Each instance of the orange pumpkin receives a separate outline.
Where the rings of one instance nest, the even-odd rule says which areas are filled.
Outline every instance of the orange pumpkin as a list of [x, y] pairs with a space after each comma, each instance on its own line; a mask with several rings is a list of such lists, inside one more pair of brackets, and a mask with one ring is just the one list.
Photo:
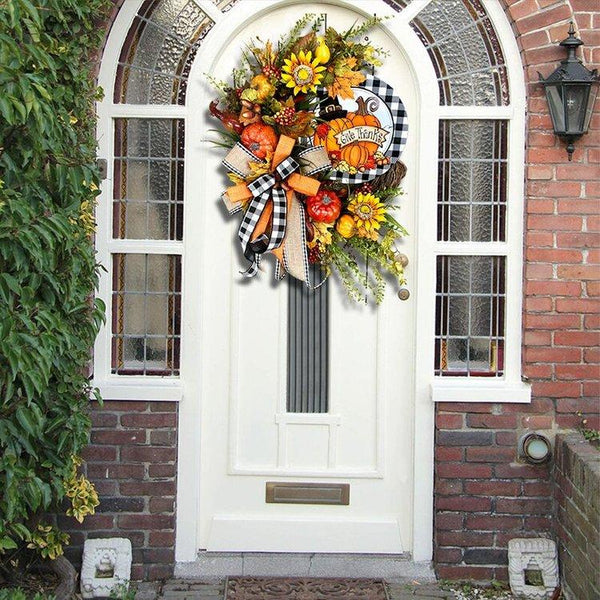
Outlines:
[[251, 124], [244, 128], [240, 137], [241, 143], [253, 153], [257, 157], [261, 159], [265, 158], [268, 153], [273, 153], [277, 145], [278, 137], [274, 128], [261, 122]]
[[341, 159], [345, 161], [349, 165], [358, 168], [362, 167], [368, 160], [370, 156], [370, 152], [365, 146], [365, 142], [357, 142], [345, 146], [341, 151]]
[[[380, 127], [381, 123], [377, 117], [369, 112], [367, 107], [367, 103], [363, 97], [358, 97], [356, 101], [358, 105], [357, 113], [348, 113], [347, 117], [351, 122], [353, 127], [362, 126]], [[356, 143], [363, 145], [369, 152], [369, 154], [373, 154], [379, 150], [379, 146], [376, 142], [362, 141]], [[371, 101], [377, 101], [373, 97]]]
[[323, 137], [315, 133], [314, 138], [314, 145], [319, 145], [324, 146], [328, 152], [339, 151], [340, 147], [335, 137], [340, 132], [352, 127], [352, 123], [348, 118], [342, 117], [344, 118], [336, 118], [326, 123], [330, 126], [325, 137]]

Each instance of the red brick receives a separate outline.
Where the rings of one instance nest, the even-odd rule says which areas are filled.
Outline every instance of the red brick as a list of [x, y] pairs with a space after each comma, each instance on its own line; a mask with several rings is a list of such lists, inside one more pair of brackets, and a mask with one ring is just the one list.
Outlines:
[[517, 403], [515, 404], [504, 404], [502, 409], [505, 414], [515, 413], [519, 414], [546, 414], [553, 410], [554, 406], [553, 400], [546, 398], [542, 398], [534, 396], [530, 403], [522, 404]]
[[488, 481], [469, 481], [465, 482], [465, 491], [470, 494], [481, 495], [488, 495], [492, 497], [497, 496], [516, 496], [519, 494], [521, 486], [519, 482], [513, 481], [508, 481], [490, 480]]
[[532, 429], [551, 429], [553, 424], [553, 417], [548, 415], [529, 415], [522, 417], [521, 422], [522, 427]]
[[438, 413], [436, 416], [436, 427], [440, 429], [461, 429], [463, 426], [463, 415], [454, 413]]
[[125, 414], [121, 416], [121, 422], [122, 426], [127, 427], [161, 428], [167, 427], [172, 428], [176, 427], [177, 423], [177, 418], [175, 413], [149, 413], [137, 414]]
[[491, 446], [487, 447], [472, 447], [466, 449], [466, 459], [470, 462], [497, 463], [505, 463], [510, 461], [516, 459], [516, 451], [509, 447], [498, 447]]
[[600, 342], [600, 335], [598, 332], [590, 331], [556, 331], [554, 335], [554, 343], [559, 346], [575, 346], [579, 347], [584, 346], [597, 346]]
[[130, 447], [123, 447], [121, 450], [121, 456], [123, 461], [142, 462], [146, 462], [155, 463], [172, 461], [176, 460], [176, 448], [133, 446]]
[[553, 364], [525, 364], [523, 367], [524, 371], [524, 375], [532, 379], [550, 379], [553, 374]]
[[435, 530], [457, 530], [463, 528], [464, 517], [464, 513], [460, 512], [436, 512], [434, 519], [435, 519]]
[[95, 410], [90, 414], [93, 428], [110, 427], [116, 427], [119, 418], [115, 414], [106, 412], [100, 412]]
[[527, 362], [549, 363], [562, 362], [560, 363], [576, 362], [580, 362], [581, 358], [581, 352], [579, 348], [562, 348], [540, 347], [530, 347], [525, 349], [524, 356]]
[[597, 266], [591, 265], [559, 265], [557, 272], [559, 277], [564, 279], [587, 280], [587, 279], [594, 280], [598, 279], [599, 275], [599, 270]]
[[[530, 146], [528, 153], [528, 160], [530, 163], [545, 164], [559, 164], [564, 160], [565, 152], [564, 148], [560, 147], [536, 147]], [[528, 52], [528, 59], [538, 64], [542, 63], [555, 62], [556, 52], [556, 48], [552, 46], [540, 48]]]
[[600, 170], [597, 166], [593, 166], [569, 164], [564, 164], [556, 166], [556, 177], [560, 180], [573, 180], [577, 181], [592, 180], [597, 180], [600, 176]]
[[591, 281], [586, 283], [586, 289], [588, 296], [593, 297], [599, 297], [600, 295], [600, 281], [592, 282]]
[[552, 333], [549, 331], [537, 331], [525, 331], [523, 338], [524, 344], [527, 346], [547, 346], [551, 344]]
[[169, 498], [167, 497], [156, 497], [150, 498], [149, 505], [149, 509], [150, 513], [173, 513], [175, 508], [175, 501], [174, 497]]
[[583, 355], [583, 360], [588, 363], [600, 363], [600, 347], [594, 348], [585, 348]]
[[175, 464], [150, 464], [148, 467], [148, 473], [149, 477], [155, 478], [162, 477], [174, 477], [177, 469]]
[[579, 327], [580, 322], [578, 315], [562, 314], [551, 314], [547, 315], [527, 314], [524, 317], [524, 324], [527, 329], [549, 329], [556, 330]]
[[468, 514], [466, 517], [465, 527], [469, 529], [480, 530], [498, 531], [499, 530], [512, 530], [521, 528], [523, 522], [522, 517], [517, 516], [483, 515], [474, 515]]
[[538, 5], [536, 0], [519, 0], [511, 6], [510, 11], [511, 16], [513, 20], [521, 19], [530, 15], [538, 11]]
[[435, 482], [434, 489], [435, 487], [435, 494], [449, 496], [454, 495], [458, 495], [463, 493], [463, 484], [462, 480], [454, 479], [442, 479], [438, 478]]
[[118, 464], [89, 462], [87, 465], [87, 472], [89, 477], [96, 479], [102, 478], [113, 479], [143, 479], [144, 475], [144, 465], [140, 464], [129, 465], [125, 464]]
[[446, 403], [440, 402], [442, 403], [437, 403], [437, 411], [449, 412], [470, 413], [478, 412], [487, 413], [491, 412], [491, 405], [488, 403], [462, 403], [458, 402]]
[[118, 401], [106, 399], [105, 398], [104, 403], [103, 410], [114, 412], [141, 412], [148, 409], [149, 402], [143, 401]]
[[[527, 170], [528, 178], [534, 180], [551, 180], [553, 177], [553, 168], [548, 166], [529, 166]], [[543, 129], [545, 128], [540, 123], [540, 128]], [[547, 122], [547, 119], [544, 120], [544, 126]]]
[[[596, 313], [600, 312], [600, 301], [595, 298], [580, 298], [576, 299], [568, 298], [558, 298], [556, 301], [556, 308], [557, 312], [566, 313]], [[599, 276], [600, 274], [600, 268], [599, 270]]]
[[559, 199], [557, 204], [558, 214], [573, 214], [596, 215], [600, 213], [600, 208], [596, 199], [580, 198], [565, 200]]
[[177, 413], [178, 405], [176, 401], [154, 401], [149, 403], [150, 411], [153, 412], [158, 412]]
[[435, 457], [436, 461], [462, 461], [464, 453], [464, 449], [460, 447], [450, 447], [436, 446], [435, 451]]
[[524, 306], [524, 310], [527, 312], [536, 312], [545, 313], [553, 311], [553, 298], [549, 297], [529, 297], [525, 299]]
[[484, 414], [469, 414], [467, 417], [467, 426], [475, 428], [508, 429], [516, 428], [517, 424], [517, 419], [516, 415], [506, 415]]
[[500, 431], [495, 433], [494, 440], [497, 445], [508, 446], [514, 446], [517, 442], [517, 436], [515, 432], [509, 431]]
[[174, 561], [170, 560], [170, 564], [150, 564], [146, 569], [146, 574], [144, 579], [151, 581], [161, 580], [168, 579], [173, 576], [173, 569]]
[[151, 515], [147, 514], [137, 514], [133, 515], [118, 515], [118, 523], [119, 527], [129, 530], [155, 530], [174, 529], [174, 517], [169, 515], [161, 515], [155, 514]]
[[[528, 191], [532, 196], [556, 198], [562, 197], [575, 198], [581, 197], [581, 190], [582, 184], [578, 182], [560, 181], [552, 181], [544, 182], [534, 181], [528, 183]], [[536, 132], [531, 135], [538, 137], [546, 137], [550, 140], [556, 140], [554, 134], [546, 133]]]
[[555, 201], [552, 199], [547, 199], [529, 199], [527, 203], [527, 212], [530, 214], [553, 214], [555, 211]]
[[582, 218], [577, 216], [539, 215], [531, 215], [527, 217], [527, 226], [531, 229], [545, 231], [581, 231], [582, 227]]
[[595, 163], [600, 163], [600, 149], [598, 148], [588, 148], [588, 152], [587, 159], [588, 157], [588, 162]]
[[588, 314], [584, 316], [584, 329], [600, 329], [600, 315], [592, 315]]
[[495, 477], [502, 479], [520, 478], [527, 479], [548, 479], [548, 465], [532, 465], [516, 464], [514, 463], [509, 465], [510, 464], [495, 465], [494, 470]]
[[173, 547], [175, 543], [175, 533], [170, 531], [151, 531], [149, 534], [149, 546], [154, 547]]
[[92, 443], [110, 445], [119, 445], [144, 444], [146, 441], [146, 430], [118, 430], [112, 429], [110, 430], [98, 430], [92, 431], [91, 438]]
[[524, 495], [529, 496], [536, 496], [551, 497], [553, 490], [553, 485], [549, 482], [523, 482], [523, 489]]
[[541, 531], [553, 531], [554, 525], [554, 520], [552, 517], [536, 516], [526, 516], [524, 520], [524, 525], [525, 529], [532, 532]]
[[576, 399], [559, 399], [556, 403], [556, 411], [559, 413], [566, 412], [574, 414], [578, 412], [585, 413], [594, 413], [598, 411], [598, 403], [597, 399], [589, 400], [591, 399], [578, 398]]
[[[528, 143], [530, 147], [556, 147], [556, 136], [552, 133], [537, 131], [531, 131], [528, 137]], [[523, 46], [527, 48], [526, 43], [530, 48], [535, 47], [544, 47], [547, 45], [548, 39], [546, 32], [536, 32], [527, 36], [522, 36], [520, 40]], [[545, 194], [540, 194], [536, 188], [532, 188], [531, 185], [536, 185], [538, 182], [530, 182], [527, 188], [529, 193], [533, 195], [547, 195]], [[534, 46], [532, 44], [536, 37], [541, 43]]]
[[176, 489], [175, 481], [169, 480], [171, 481], [145, 481], [123, 482], [120, 483], [120, 490], [122, 495], [131, 496], [174, 496]]
[[[526, 294], [550, 296], [579, 296], [581, 293], [581, 285], [579, 282], [565, 281], [529, 281], [526, 283], [525, 290]], [[568, 251], [563, 250], [559, 252], [575, 252], [579, 257], [578, 261], [582, 259], [581, 252]]]
[[435, 504], [436, 510], [459, 510], [471, 512], [483, 512], [491, 510], [491, 499], [483, 497], [463, 496], [440, 496], [435, 499]]
[[598, 365], [556, 365], [556, 372], [557, 378], [569, 380], [585, 380], [598, 379], [600, 376], [600, 369]]
[[576, 382], [548, 382], [543, 381], [539, 382], [533, 382], [533, 395], [553, 398], [578, 397], [580, 393], [580, 385]]
[[442, 546], [465, 547], [473, 546], [488, 547], [493, 544], [493, 533], [484, 533], [476, 531], [440, 531], [436, 537], [437, 543]]
[[436, 475], [441, 478], [488, 478], [492, 475], [492, 470], [491, 466], [486, 465], [461, 463], [463, 462], [449, 463], [441, 463], [436, 466]]
[[88, 445], [82, 452], [82, 456], [87, 462], [94, 461], [94, 462], [101, 461], [116, 461], [117, 457], [117, 448], [112, 446], [108, 446]]
[[434, 550], [434, 561], [441, 563], [458, 563], [462, 562], [462, 549], [458, 548], [452, 548], [436, 547]]
[[[527, 246], [544, 247], [554, 247], [554, 234], [551, 232], [545, 232], [529, 231], [525, 233]], [[526, 273], [528, 278], [533, 278], [548, 279], [552, 277], [553, 273], [553, 269], [551, 264], [543, 265], [539, 263], [528, 263], [526, 266]]]
[[557, 245], [562, 248], [594, 248], [600, 244], [600, 237], [597, 233], [583, 232], [569, 233], [559, 232], [556, 236]]
[[534, 514], [538, 515], [549, 514], [552, 510], [552, 501], [549, 499], [539, 500], [541, 499], [519, 498], [498, 498], [496, 504], [496, 509], [497, 513], [519, 514], [526, 515]]

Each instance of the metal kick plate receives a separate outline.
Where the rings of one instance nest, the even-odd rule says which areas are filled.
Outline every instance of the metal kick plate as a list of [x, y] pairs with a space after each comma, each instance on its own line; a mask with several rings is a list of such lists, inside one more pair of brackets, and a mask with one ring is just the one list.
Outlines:
[[297, 483], [281, 482], [266, 482], [266, 503], [301, 504], [349, 505], [350, 485], [346, 484]]

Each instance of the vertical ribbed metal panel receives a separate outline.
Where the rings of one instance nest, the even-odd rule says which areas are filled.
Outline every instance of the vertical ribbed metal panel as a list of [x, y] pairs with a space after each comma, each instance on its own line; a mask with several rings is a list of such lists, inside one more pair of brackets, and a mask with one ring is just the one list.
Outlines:
[[[327, 281], [315, 291], [308, 290], [304, 283], [290, 277], [288, 296], [288, 364], [287, 411], [295, 413], [328, 413], [328, 286]], [[311, 266], [311, 281], [318, 283], [322, 280], [319, 267]]]

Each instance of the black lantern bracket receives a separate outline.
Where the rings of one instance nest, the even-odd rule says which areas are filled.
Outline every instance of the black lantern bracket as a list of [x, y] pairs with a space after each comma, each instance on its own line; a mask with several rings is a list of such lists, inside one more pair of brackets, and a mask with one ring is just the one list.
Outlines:
[[582, 40], [575, 37], [574, 25], [571, 20], [567, 38], [559, 44], [567, 50], [567, 57], [561, 62], [559, 67], [550, 75], [546, 79], [538, 72], [541, 81], [544, 86], [555, 134], [566, 141], [569, 160], [571, 162], [574, 149], [574, 142], [588, 131], [590, 121], [598, 88], [599, 80], [596, 68], [592, 71], [587, 69], [576, 55], [577, 48], [583, 44]]

